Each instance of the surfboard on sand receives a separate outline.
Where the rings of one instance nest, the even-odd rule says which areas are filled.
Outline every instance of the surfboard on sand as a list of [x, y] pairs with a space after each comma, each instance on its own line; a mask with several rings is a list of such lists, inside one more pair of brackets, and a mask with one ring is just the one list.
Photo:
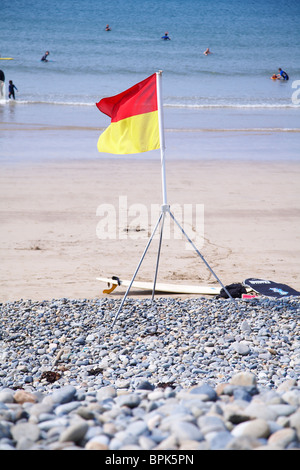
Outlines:
[[251, 278], [244, 280], [243, 284], [247, 287], [251, 288], [254, 291], [260, 294], [270, 297], [280, 298], [292, 296], [300, 296], [300, 292], [299, 292], [285, 284], [281, 283], [277, 283], [269, 280]]
[[[175, 284], [156, 283], [155, 292], [175, 293], [186, 294], [216, 295], [220, 293], [220, 287], [206, 286], [181, 285]], [[104, 289], [103, 292], [105, 294], [111, 293], [117, 286], [121, 286], [128, 287], [132, 281], [128, 280], [122, 280], [115, 276], [111, 278], [107, 278], [97, 277], [97, 281], [98, 280], [108, 284], [108, 289]], [[147, 290], [153, 291], [153, 282], [133, 281], [132, 288]]]

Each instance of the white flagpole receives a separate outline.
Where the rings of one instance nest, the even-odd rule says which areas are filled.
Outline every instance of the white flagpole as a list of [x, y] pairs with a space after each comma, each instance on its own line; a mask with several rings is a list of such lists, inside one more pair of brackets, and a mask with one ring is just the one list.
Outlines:
[[168, 206], [167, 199], [166, 180], [165, 157], [165, 146], [164, 129], [163, 112], [162, 89], [162, 70], [156, 73], [157, 95], [158, 110], [159, 132], [160, 141], [161, 159], [162, 181], [163, 202], [164, 210]]
[[163, 235], [164, 222], [166, 213], [170, 208], [167, 202], [166, 178], [165, 159], [165, 146], [164, 131], [163, 112], [162, 89], [162, 71], [156, 72], [157, 97], [158, 111], [159, 131], [161, 158], [162, 185], [163, 204], [161, 208], [161, 212], [162, 222], [160, 236], [159, 246], [157, 258], [156, 269], [154, 279], [152, 295], [152, 303], [154, 299], [154, 297], [157, 277], [161, 247]]

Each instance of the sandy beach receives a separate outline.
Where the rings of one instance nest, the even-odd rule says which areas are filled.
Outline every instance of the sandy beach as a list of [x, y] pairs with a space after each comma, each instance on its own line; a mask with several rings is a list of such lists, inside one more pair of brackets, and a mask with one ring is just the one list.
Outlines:
[[[160, 163], [157, 159], [113, 159], [100, 158], [89, 160], [59, 160], [1, 165], [1, 260], [0, 281], [2, 302], [20, 299], [85, 298], [101, 297], [104, 285], [96, 280], [97, 276], [109, 277], [115, 275], [126, 280], [131, 278], [146, 245], [150, 230], [141, 229], [137, 211], [134, 217], [134, 210], [146, 209], [155, 221], [162, 201]], [[300, 290], [299, 271], [299, 228], [300, 164], [296, 162], [256, 162], [221, 160], [167, 161], [167, 187], [169, 204], [183, 207], [185, 203], [194, 209], [204, 205], [204, 239], [194, 238], [195, 243], [200, 242], [199, 250], [224, 284], [240, 282], [249, 277], [257, 277], [286, 283]], [[216, 285], [215, 279], [195, 252], [187, 249], [185, 240], [171, 230], [171, 236], [164, 240], [160, 260], [158, 282]], [[137, 280], [153, 281], [158, 243], [156, 236], [138, 273]], [[98, 229], [105, 221], [103, 210], [106, 206], [115, 209], [115, 236], [105, 239]], [[127, 216], [120, 217], [120, 202], [126, 202]], [[120, 287], [110, 295], [116, 299], [126, 292]], [[130, 295], [149, 296], [150, 292], [133, 291]], [[195, 219], [188, 234], [195, 237]]]

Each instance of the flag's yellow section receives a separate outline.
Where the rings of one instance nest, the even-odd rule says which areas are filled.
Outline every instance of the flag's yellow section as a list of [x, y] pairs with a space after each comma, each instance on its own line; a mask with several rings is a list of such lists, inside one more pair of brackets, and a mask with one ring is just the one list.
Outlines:
[[154, 111], [129, 117], [116, 122], [112, 122], [106, 130], [99, 136], [97, 147], [99, 152], [118, 154], [128, 154], [144, 152], [160, 148], [158, 118], [158, 111]]

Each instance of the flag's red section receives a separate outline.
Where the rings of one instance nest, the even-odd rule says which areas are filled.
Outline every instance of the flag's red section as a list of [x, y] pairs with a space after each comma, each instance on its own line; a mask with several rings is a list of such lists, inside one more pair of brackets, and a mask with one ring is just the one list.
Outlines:
[[121, 93], [114, 96], [101, 99], [96, 105], [101, 112], [111, 117], [111, 122], [116, 122], [129, 117], [141, 114], [152, 112], [157, 110], [156, 74], [154, 74]]

